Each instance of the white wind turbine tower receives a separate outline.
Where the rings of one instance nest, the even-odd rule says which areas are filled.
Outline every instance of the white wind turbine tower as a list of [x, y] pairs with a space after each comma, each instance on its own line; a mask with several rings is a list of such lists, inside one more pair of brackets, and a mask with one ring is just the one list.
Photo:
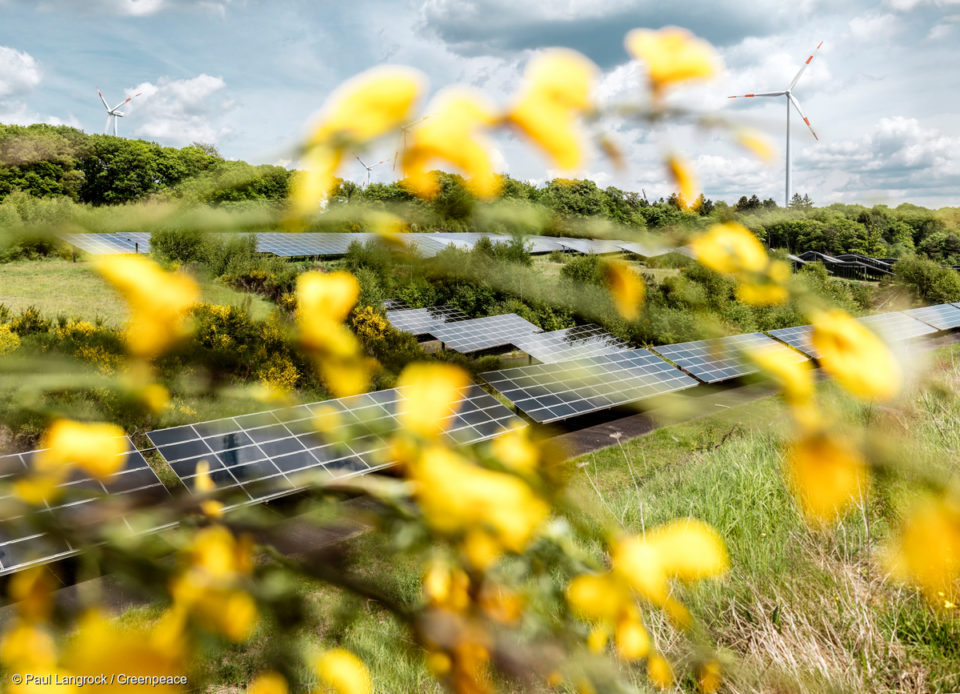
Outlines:
[[125, 116], [126, 114], [118, 110], [123, 106], [130, 102], [143, 93], [138, 93], [131, 97], [128, 97], [120, 103], [112, 108], [109, 106], [98, 87], [98, 95], [107, 112], [107, 118], [104, 131], [104, 134], [108, 134], [110, 129], [111, 119], [113, 124], [113, 132], [114, 136], [118, 136], [118, 119]]
[[396, 171], [399, 156], [401, 152], [405, 151], [408, 132], [414, 126], [431, 117], [428, 115], [400, 127], [401, 135], [401, 140], [400, 149], [395, 154], [393, 165], [393, 171]]
[[370, 165], [368, 165], [357, 155], [354, 156], [360, 164], [366, 169], [366, 173], [365, 180], [362, 187], [365, 188], [369, 183], [372, 170], [378, 166], [384, 164], [385, 160], [380, 161]]
[[821, 41], [813, 52], [806, 60], [785, 91], [758, 93], [752, 93], [731, 96], [727, 98], [777, 97], [782, 96], [786, 97], [786, 145], [785, 152], [786, 158], [785, 173], [785, 206], [789, 206], [790, 202], [790, 120], [791, 104], [795, 107], [800, 116], [806, 124], [817, 141], [820, 141], [808, 119], [805, 115], [798, 101], [792, 93], [793, 89], [818, 50], [822, 47], [823, 41]]

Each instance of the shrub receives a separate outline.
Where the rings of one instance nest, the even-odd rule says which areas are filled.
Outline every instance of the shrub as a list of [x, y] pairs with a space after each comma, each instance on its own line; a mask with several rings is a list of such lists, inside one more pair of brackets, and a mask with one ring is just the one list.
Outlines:
[[584, 255], [573, 258], [562, 267], [560, 271], [561, 276], [574, 281], [589, 284], [593, 284], [599, 286], [603, 284], [603, 275], [601, 269], [599, 256], [593, 255]]
[[29, 306], [10, 321], [10, 329], [20, 336], [46, 332], [50, 329], [50, 322], [43, 317], [37, 307], [33, 306]]
[[899, 260], [894, 266], [894, 275], [897, 282], [908, 288], [921, 300], [926, 303], [933, 304], [952, 302], [960, 300], [960, 274], [949, 268], [943, 267], [934, 261], [911, 256]]
[[11, 330], [10, 326], [4, 324], [0, 324], [0, 355], [7, 354], [16, 350], [20, 345], [20, 338], [16, 333]]

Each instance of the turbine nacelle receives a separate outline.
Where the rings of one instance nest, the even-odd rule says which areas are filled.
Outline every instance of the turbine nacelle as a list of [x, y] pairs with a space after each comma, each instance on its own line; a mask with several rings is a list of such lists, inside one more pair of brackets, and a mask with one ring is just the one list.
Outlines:
[[105, 99], [98, 86], [98, 95], [106, 110], [107, 114], [107, 118], [104, 131], [104, 134], [108, 134], [112, 119], [113, 127], [113, 133], [116, 137], [118, 133], [117, 125], [118, 123], [117, 119], [123, 117], [127, 114], [118, 110], [143, 93], [142, 92], [126, 98], [122, 102], [111, 108]]

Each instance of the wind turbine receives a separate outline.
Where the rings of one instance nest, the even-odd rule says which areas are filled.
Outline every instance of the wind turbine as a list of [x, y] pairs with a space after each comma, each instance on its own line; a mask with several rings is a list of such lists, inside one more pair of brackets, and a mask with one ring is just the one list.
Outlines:
[[143, 93], [138, 93], [131, 97], [128, 97], [120, 103], [112, 108], [109, 106], [98, 87], [98, 95], [108, 114], [104, 130], [104, 134], [108, 134], [112, 119], [113, 125], [113, 133], [116, 137], [118, 133], [118, 119], [127, 115], [119, 110], [119, 109]]
[[407, 135], [410, 129], [416, 125], [429, 118], [430, 116], [428, 115], [400, 127], [401, 135], [401, 145], [399, 150], [395, 154], [392, 168], [395, 173], [396, 170], [399, 156], [401, 152], [405, 151]]
[[380, 161], [370, 165], [368, 165], [357, 155], [355, 157], [360, 164], [366, 169], [366, 175], [365, 180], [362, 187], [365, 188], [369, 183], [372, 170], [378, 166], [384, 164], [385, 160]]
[[819, 140], [809, 120], [805, 115], [798, 101], [792, 92], [801, 76], [824, 42], [822, 40], [813, 52], [806, 60], [785, 91], [781, 91], [761, 93], [752, 93], [731, 96], [727, 98], [777, 97], [784, 96], [786, 100], [787, 117], [786, 122], [786, 145], [785, 152], [786, 158], [785, 173], [785, 206], [789, 206], [790, 202], [790, 120], [791, 104], [795, 107], [800, 116], [806, 124], [817, 141]]

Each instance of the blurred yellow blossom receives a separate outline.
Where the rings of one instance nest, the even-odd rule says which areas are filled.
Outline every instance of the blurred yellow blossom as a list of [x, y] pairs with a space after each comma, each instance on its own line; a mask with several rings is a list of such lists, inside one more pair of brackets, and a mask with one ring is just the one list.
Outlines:
[[575, 613], [585, 620], [597, 622], [615, 620], [623, 612], [625, 605], [630, 604], [630, 595], [619, 580], [610, 574], [583, 574], [572, 578], [566, 589], [566, 599]]
[[14, 574], [9, 583], [9, 596], [11, 601], [15, 602], [18, 615], [26, 621], [37, 622], [48, 620], [52, 607], [52, 592], [54, 585], [49, 569], [45, 567], [31, 567]]
[[579, 167], [584, 159], [584, 139], [577, 121], [578, 117], [592, 109], [592, 94], [597, 72], [596, 66], [581, 54], [569, 50], [555, 49], [541, 53], [532, 59], [525, 73], [525, 80], [518, 100], [507, 117], [508, 121], [516, 126], [547, 153], [558, 168], [569, 170]]
[[183, 274], [167, 272], [143, 255], [105, 255], [93, 259], [93, 268], [122, 294], [131, 310], [125, 337], [128, 349], [133, 355], [146, 358], [156, 357], [189, 333], [188, 318], [191, 309], [200, 298], [199, 288], [193, 279]]
[[605, 625], [599, 625], [591, 629], [587, 637], [586, 644], [589, 650], [594, 653], [601, 653], [606, 647], [610, 637], [610, 628]]
[[467, 461], [455, 452], [441, 446], [432, 446], [423, 452], [419, 459], [410, 466], [409, 477], [416, 485], [416, 495], [428, 523], [441, 532], [460, 533], [475, 528], [486, 529], [501, 546], [515, 552], [523, 551], [549, 513], [549, 507], [523, 481], [512, 475], [484, 469]]
[[268, 672], [260, 674], [247, 688], [246, 694], [288, 694], [289, 689], [286, 681], [283, 676], [275, 672]]
[[700, 690], [705, 694], [713, 694], [718, 691], [722, 680], [721, 677], [722, 672], [720, 664], [715, 660], [709, 660], [701, 665], [699, 671], [698, 682]]
[[899, 365], [883, 341], [865, 326], [854, 319], [841, 309], [835, 308], [813, 314], [811, 342], [820, 354], [820, 364], [824, 371], [834, 377], [842, 387], [855, 396], [867, 400], [873, 399], [888, 400], [896, 396], [900, 390], [902, 377]]
[[626, 660], [633, 660], [646, 657], [650, 651], [651, 640], [638, 614], [632, 612], [620, 619], [615, 630], [614, 640], [615, 646], [620, 657]]
[[710, 269], [724, 274], [757, 273], [765, 270], [769, 261], [767, 253], [761, 242], [749, 229], [735, 222], [712, 225], [707, 231], [693, 238], [690, 245], [698, 261]]
[[747, 356], [765, 373], [771, 377], [782, 387], [784, 396], [788, 403], [796, 405], [803, 405], [808, 403], [814, 398], [814, 371], [810, 361], [795, 358], [795, 353], [778, 348], [761, 348], [750, 350]]
[[34, 468], [38, 473], [57, 475], [75, 466], [97, 479], [104, 480], [124, 466], [124, 454], [128, 449], [128, 442], [121, 427], [108, 423], [92, 423], [88, 424], [66, 419], [57, 419], [49, 426], [41, 438], [38, 452], [34, 460]]
[[502, 585], [486, 580], [482, 585], [478, 597], [478, 605], [487, 617], [502, 624], [514, 624], [522, 614], [525, 603], [523, 596]]
[[47, 501], [53, 501], [63, 491], [57, 488], [63, 480], [65, 472], [59, 472], [55, 474], [35, 474], [16, 480], [13, 486], [13, 492], [16, 497], [25, 503], [36, 506], [43, 504]]
[[662, 689], [666, 689], [672, 687], [674, 682], [674, 673], [672, 668], [668, 661], [659, 654], [655, 653], [649, 656], [647, 664], [647, 675], [650, 681], [656, 686]]
[[541, 452], [538, 447], [530, 438], [531, 431], [529, 426], [517, 424], [495, 438], [491, 445], [493, 456], [507, 468], [525, 474], [535, 473]]
[[915, 584], [921, 588], [931, 602], [952, 610], [952, 601], [960, 596], [960, 502], [945, 495], [937, 497], [930, 496], [921, 500], [906, 514], [896, 535], [885, 550], [885, 563], [895, 578]]
[[[203, 460], [196, 465], [196, 474], [194, 478], [194, 488], [197, 493], [202, 495], [206, 495], [210, 494], [216, 490], [216, 486], [209, 473], [209, 461]], [[201, 509], [206, 516], [216, 519], [222, 517], [224, 508], [222, 503], [214, 499], [207, 499], [201, 502]]]
[[700, 203], [699, 199], [700, 193], [699, 181], [689, 161], [677, 155], [673, 154], [667, 158], [667, 166], [671, 177], [678, 189], [679, 201], [683, 209], [697, 209]]
[[318, 657], [314, 663], [314, 668], [322, 686], [313, 690], [313, 694], [364, 694], [371, 694], [373, 690], [371, 678], [363, 662], [351, 652], [345, 649], [339, 648], [327, 651]]
[[294, 173], [290, 181], [289, 197], [294, 215], [304, 215], [313, 212], [319, 208], [336, 185], [336, 173], [344, 158], [343, 151], [321, 145], [317, 145], [308, 150], [301, 158], [301, 168]]
[[197, 531], [190, 545], [184, 550], [184, 558], [189, 569], [200, 574], [204, 582], [234, 581], [250, 574], [253, 568], [252, 543], [249, 538], [245, 536], [238, 539], [225, 526], [214, 525]]
[[470, 604], [469, 590], [470, 580], [465, 572], [450, 565], [446, 562], [435, 560], [429, 563], [424, 577], [424, 594], [430, 604], [439, 607], [444, 607], [453, 611], [458, 612], [465, 610]]
[[492, 534], [483, 528], [475, 527], [467, 531], [461, 546], [463, 557], [471, 568], [482, 571], [486, 570], [498, 560], [502, 552], [500, 544]]
[[741, 130], [737, 135], [736, 139], [737, 143], [744, 147], [766, 163], [772, 162], [776, 156], [776, 151], [768, 138], [760, 132], [753, 130]]
[[458, 409], [463, 398], [462, 391], [470, 385], [470, 376], [461, 368], [451, 364], [436, 362], [416, 362], [405, 367], [396, 383], [401, 395], [401, 401], [398, 407], [397, 417], [402, 427], [418, 435], [430, 438], [438, 437], [449, 425], [452, 417]]
[[465, 187], [479, 198], [492, 198], [500, 192], [501, 180], [493, 171], [492, 145], [479, 134], [496, 123], [496, 115], [480, 96], [460, 88], [446, 90], [437, 95], [428, 108], [432, 116], [409, 129], [409, 142], [402, 158], [404, 184], [420, 197], [433, 199], [440, 191], [439, 182], [435, 172], [430, 169], [439, 162], [448, 162], [465, 174]]
[[785, 304], [789, 298], [789, 294], [787, 288], [779, 284], [767, 282], [758, 283], [742, 282], [736, 288], [736, 296], [740, 301], [753, 306], [772, 306]]
[[630, 265], [623, 261], [606, 261], [603, 265], [606, 283], [618, 312], [625, 320], [632, 321], [638, 319], [646, 294], [646, 286], [643, 279]]
[[[56, 669], [57, 654], [55, 641], [47, 630], [29, 620], [21, 619], [13, 619], [7, 623], [0, 639], [0, 661], [5, 667], [6, 672], [32, 672], [45, 673]], [[35, 689], [24, 686], [23, 691]]]
[[808, 519], [820, 523], [834, 522], [848, 507], [860, 500], [870, 486], [866, 462], [857, 448], [848, 438], [832, 432], [821, 430], [815, 430], [804, 434], [790, 446], [786, 454], [786, 473], [788, 481], [798, 498], [801, 508]]
[[635, 29], [626, 34], [625, 47], [632, 56], [643, 61], [646, 65], [653, 90], [657, 94], [666, 87], [679, 82], [712, 77], [719, 70], [719, 59], [713, 47], [705, 41], [678, 27], [666, 27], [659, 30]]

